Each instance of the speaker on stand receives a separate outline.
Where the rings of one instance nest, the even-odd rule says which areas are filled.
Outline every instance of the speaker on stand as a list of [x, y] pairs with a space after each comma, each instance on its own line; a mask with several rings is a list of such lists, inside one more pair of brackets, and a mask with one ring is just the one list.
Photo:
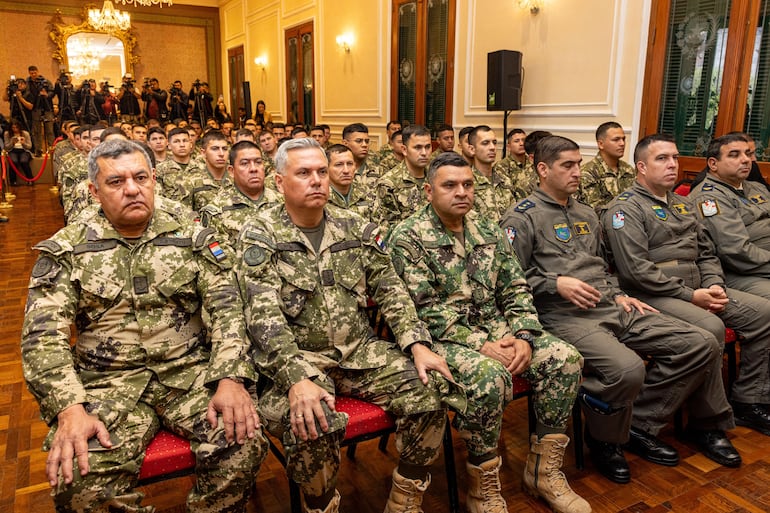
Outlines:
[[[486, 111], [504, 111], [503, 126], [503, 137], [505, 141], [508, 132], [507, 123], [508, 117], [511, 111], [521, 109], [521, 101], [523, 77], [522, 58], [522, 53], [517, 51], [501, 50], [488, 53]], [[506, 157], [507, 145], [503, 144], [503, 157]]]

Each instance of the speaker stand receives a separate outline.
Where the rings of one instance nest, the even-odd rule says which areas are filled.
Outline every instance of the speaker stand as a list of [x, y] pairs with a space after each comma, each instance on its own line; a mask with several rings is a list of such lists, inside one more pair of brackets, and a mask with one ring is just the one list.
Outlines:
[[506, 158], [507, 144], [508, 122], [508, 118], [510, 114], [514, 110], [504, 110], [503, 127], [503, 141], [504, 141], [503, 145], [502, 158]]

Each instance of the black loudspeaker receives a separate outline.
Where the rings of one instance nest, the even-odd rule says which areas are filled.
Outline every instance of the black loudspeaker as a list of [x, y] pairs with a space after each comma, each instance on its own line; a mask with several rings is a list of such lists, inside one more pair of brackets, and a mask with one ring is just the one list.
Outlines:
[[244, 103], [247, 119], [252, 119], [252, 106], [250, 90], [250, 83], [251, 82], [247, 81], [242, 82]]
[[486, 111], [521, 110], [522, 83], [522, 53], [518, 51], [501, 50], [488, 53], [487, 84]]

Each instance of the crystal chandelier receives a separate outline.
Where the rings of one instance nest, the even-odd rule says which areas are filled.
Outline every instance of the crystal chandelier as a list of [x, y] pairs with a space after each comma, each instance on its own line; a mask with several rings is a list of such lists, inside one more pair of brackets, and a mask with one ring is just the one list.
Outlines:
[[129, 13], [115, 9], [111, 0], [105, 0], [102, 9], [89, 9], [88, 14], [88, 22], [94, 29], [102, 31], [127, 30], [130, 28], [130, 17]]
[[157, 5], [161, 8], [165, 5], [164, 4], [168, 5], [169, 7], [172, 6], [172, 0], [117, 0], [123, 5], [143, 6], [150, 7]]

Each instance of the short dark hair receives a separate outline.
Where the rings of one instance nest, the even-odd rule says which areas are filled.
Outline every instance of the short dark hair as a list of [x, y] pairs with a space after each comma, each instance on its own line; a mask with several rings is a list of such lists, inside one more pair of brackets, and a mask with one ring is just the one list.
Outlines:
[[322, 126], [318, 125], [313, 125], [312, 127], [311, 125], [310, 132], [311, 132], [315, 130], [318, 131], [318, 130], [322, 131], [324, 130]]
[[188, 129], [186, 128], [182, 128], [179, 127], [172, 129], [167, 135], [168, 140], [170, 141], [174, 136], [182, 134], [186, 135], [189, 137]]
[[441, 152], [429, 165], [426, 172], [426, 180], [433, 186], [438, 169], [443, 166], [462, 167], [470, 167], [470, 164], [459, 154], [453, 151]]
[[454, 134], [454, 130], [453, 127], [447, 124], [440, 124], [436, 129], [436, 133], [437, 135], [441, 133], [441, 132], [450, 131]]
[[526, 136], [526, 132], [522, 129], [518, 128], [513, 128], [515, 129], [510, 130], [506, 136], [506, 142], [510, 140], [514, 135], [521, 134], [525, 134]]
[[162, 135], [165, 139], [167, 136], [164, 129], [160, 127], [153, 127], [148, 130], [148, 134], [147, 135], [148, 139], [154, 134], [158, 133]]
[[277, 122], [278, 123], [273, 123], [273, 128], [281, 128], [285, 129], [286, 127], [287, 126], [283, 123]]
[[549, 167], [557, 160], [562, 152], [569, 151], [579, 150], [578, 144], [572, 140], [564, 137], [551, 135], [541, 138], [538, 142], [534, 154], [534, 165], [536, 166], [541, 162], [545, 163]]
[[538, 131], [534, 131], [526, 136], [525, 141], [525, 152], [530, 155], [534, 154], [538, 143], [540, 140], [546, 137], [552, 136], [551, 132], [539, 130]]
[[596, 130], [595, 135], [597, 141], [605, 137], [606, 134], [609, 129], [617, 128], [622, 130], [623, 128], [619, 123], [612, 121], [601, 123]]
[[422, 125], [410, 125], [402, 129], [402, 143], [406, 146], [408, 143], [409, 139], [415, 136], [426, 136], [430, 137], [431, 135], [430, 131], [426, 127]]
[[300, 125], [299, 125], [294, 127], [291, 132], [291, 136], [293, 137], [299, 133], [303, 133], [308, 134], [307, 130], [304, 126]]
[[477, 136], [479, 132], [485, 132], [492, 131], [492, 128], [487, 125], [478, 125], [473, 128], [469, 133], [468, 138], [468, 142], [470, 145], [474, 145]]
[[325, 131], [326, 130], [330, 130], [330, 126], [327, 124], [318, 124], [320, 125], [316, 125]]
[[250, 129], [246, 128], [241, 128], [235, 132], [235, 134], [234, 138], [236, 139], [240, 136], [247, 136], [253, 138], [256, 136], [254, 134]]
[[330, 146], [325, 150], [327, 158], [330, 162], [332, 154], [339, 154], [347, 152], [352, 152], [349, 147], [342, 144], [337, 143]]
[[402, 143], [403, 141], [403, 130], [396, 130], [391, 134], [390, 141], [391, 142], [398, 136], [402, 136]]
[[104, 142], [107, 137], [111, 135], [119, 135], [126, 139], [128, 139], [123, 132], [119, 127], [108, 127], [101, 133], [100, 138], [100, 142]]
[[28, 72], [34, 71], [38, 71], [38, 70], [37, 66], [33, 65], [29, 65], [31, 66], [28, 66]]
[[749, 141], [743, 133], [737, 132], [732, 132], [711, 140], [706, 153], [706, 158], [714, 158], [719, 161], [720, 159], [721, 148], [724, 146], [734, 142], [744, 142], [748, 143]]
[[246, 149], [255, 149], [259, 150], [261, 157], [262, 153], [261, 148], [255, 143], [249, 140], [242, 140], [235, 144], [231, 147], [228, 156], [230, 165], [234, 165], [235, 162], [238, 156], [238, 153]]
[[207, 147], [211, 142], [216, 141], [223, 141], [227, 142], [227, 139], [223, 133], [219, 130], [215, 129], [207, 130], [203, 136], [201, 142], [201, 147]]
[[475, 128], [472, 126], [467, 126], [463, 128], [462, 128], [458, 134], [458, 139], [462, 139], [462, 137], [470, 134], [470, 132]]
[[396, 120], [390, 120], [386, 125], [386, 130], [389, 130], [392, 125], [395, 124], [402, 125], [402, 123], [400, 121]]
[[673, 137], [667, 134], [655, 133], [656, 134], [651, 134], [644, 137], [636, 144], [633, 155], [634, 163], [633, 161], [634, 167], [642, 158], [642, 154], [647, 151], [648, 147], [655, 142], [665, 142], [676, 143]]
[[347, 139], [347, 136], [353, 133], [359, 132], [362, 133], [369, 133], [368, 127], [362, 123], [355, 123], [347, 125], [343, 128], [342, 135], [342, 139]]

